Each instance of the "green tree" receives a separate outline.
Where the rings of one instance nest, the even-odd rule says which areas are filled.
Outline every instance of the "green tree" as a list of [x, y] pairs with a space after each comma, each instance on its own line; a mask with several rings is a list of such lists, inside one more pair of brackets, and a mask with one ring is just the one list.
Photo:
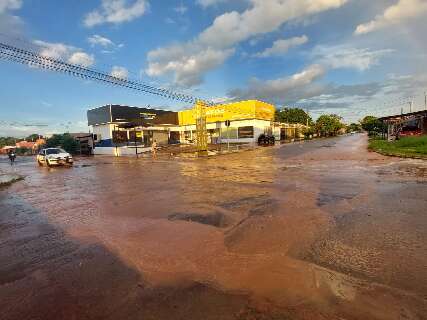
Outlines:
[[357, 123], [351, 123], [351, 124], [347, 126], [347, 131], [348, 133], [353, 132], [360, 132], [362, 131], [362, 127], [361, 124]]
[[315, 126], [317, 131], [320, 136], [334, 136], [338, 134], [339, 130], [345, 127], [343, 123], [341, 122], [342, 118], [337, 115], [332, 114], [330, 115], [322, 115], [317, 119], [316, 124]]
[[32, 134], [25, 138], [26, 141], [30, 141], [35, 142], [38, 138], [39, 140], [40, 135], [38, 134]]
[[303, 130], [304, 138], [306, 139], [310, 139], [310, 137], [312, 137], [316, 132], [314, 127], [313, 126], [309, 126], [311, 127], [308, 127]]
[[15, 150], [16, 154], [20, 155], [24, 155], [31, 154], [31, 149], [30, 149], [26, 147], [22, 147], [20, 148], [16, 148]]
[[313, 123], [312, 119], [303, 109], [297, 108], [284, 108], [280, 110], [277, 110], [275, 116], [275, 120], [278, 122], [296, 124], [302, 124], [307, 125], [307, 119], [310, 127]]
[[70, 153], [74, 154], [77, 152], [78, 148], [78, 143], [70, 134], [66, 133], [64, 134], [55, 134], [50, 138], [46, 140], [46, 147], [61, 147], [66, 151]]
[[0, 137], [0, 148], [3, 148], [5, 146], [15, 146], [16, 142], [20, 141], [21, 139], [16, 138], [12, 137]]
[[363, 129], [368, 132], [369, 135], [375, 135], [381, 133], [384, 129], [384, 125], [377, 117], [373, 116], [365, 116], [360, 122]]

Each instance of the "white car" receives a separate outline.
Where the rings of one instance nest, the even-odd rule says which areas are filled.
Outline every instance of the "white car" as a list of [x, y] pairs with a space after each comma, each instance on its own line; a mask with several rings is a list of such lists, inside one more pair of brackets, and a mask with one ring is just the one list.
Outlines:
[[60, 148], [45, 148], [47, 149], [42, 149], [37, 156], [37, 161], [40, 166], [41, 166], [45, 164], [48, 166], [61, 165], [73, 165], [73, 159], [71, 155], [64, 150]]

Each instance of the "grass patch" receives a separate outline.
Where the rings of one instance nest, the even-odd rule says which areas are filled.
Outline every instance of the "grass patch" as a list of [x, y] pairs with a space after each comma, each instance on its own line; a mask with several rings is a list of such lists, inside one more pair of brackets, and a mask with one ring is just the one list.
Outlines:
[[423, 136], [419, 137], [406, 137], [399, 140], [390, 142], [385, 140], [375, 139], [376, 138], [369, 140], [369, 149], [385, 155], [404, 157], [423, 158], [427, 159], [427, 136]]

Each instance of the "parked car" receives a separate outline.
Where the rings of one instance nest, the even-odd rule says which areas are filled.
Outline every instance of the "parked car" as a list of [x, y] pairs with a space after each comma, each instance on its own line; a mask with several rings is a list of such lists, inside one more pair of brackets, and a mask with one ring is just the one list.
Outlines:
[[37, 161], [40, 166], [42, 166], [45, 164], [50, 167], [50, 166], [61, 165], [73, 165], [73, 161], [74, 161], [72, 156], [64, 150], [60, 148], [46, 148], [41, 150], [37, 156]]
[[272, 135], [261, 134], [258, 139], [258, 144], [261, 145], [274, 145], [275, 143], [275, 137]]

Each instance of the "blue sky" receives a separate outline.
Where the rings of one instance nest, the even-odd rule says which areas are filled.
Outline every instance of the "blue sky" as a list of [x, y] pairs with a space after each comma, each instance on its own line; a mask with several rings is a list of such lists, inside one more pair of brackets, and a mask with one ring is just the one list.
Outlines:
[[[381, 115], [399, 112], [402, 107], [407, 108], [409, 101], [414, 101], [414, 109], [424, 106], [424, 92], [427, 88], [427, 46], [424, 32], [427, 28], [427, 0], [181, 0], [82, 0], [66, 1], [44, 0], [0, 0], [0, 39], [19, 43], [18, 38], [42, 47], [40, 54], [99, 69], [117, 76], [139, 79], [145, 82], [217, 101], [229, 101], [241, 99], [260, 99], [280, 106], [297, 106], [305, 108], [315, 117], [322, 113], [338, 113], [348, 122], [355, 121], [367, 114]], [[0, 60], [0, 135], [23, 135], [35, 131], [47, 132], [86, 131], [86, 109], [110, 103], [127, 105], [161, 107], [177, 110], [191, 106], [78, 79]], [[42, 123], [49, 125], [44, 128], [26, 127], [26, 123]]]

